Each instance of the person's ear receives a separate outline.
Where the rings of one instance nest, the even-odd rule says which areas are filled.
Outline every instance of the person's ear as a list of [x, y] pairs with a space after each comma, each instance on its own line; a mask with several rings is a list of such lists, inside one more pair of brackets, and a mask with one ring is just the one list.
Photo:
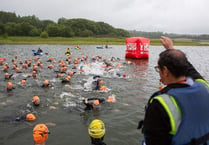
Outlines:
[[165, 76], [169, 76], [170, 72], [166, 66], [163, 66], [163, 70], [162, 70], [165, 75]]

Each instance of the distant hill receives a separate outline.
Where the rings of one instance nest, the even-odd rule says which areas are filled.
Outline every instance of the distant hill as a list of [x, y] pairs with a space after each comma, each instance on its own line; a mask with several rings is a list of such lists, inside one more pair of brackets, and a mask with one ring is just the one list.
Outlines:
[[60, 18], [57, 23], [51, 20], [41, 20], [37, 17], [35, 15], [31, 16], [25, 16], [21, 17], [16, 15], [15, 13], [0, 11], [0, 35], [7, 36], [38, 36], [49, 37], [47, 36], [54, 37], [128, 37], [130, 36], [128, 31], [123, 29], [118, 28], [114, 28], [114, 27], [104, 22], [96, 22], [91, 20], [78, 18], [76, 19], [72, 19]]
[[151, 39], [159, 39], [163, 34], [163, 36], [167, 36], [174, 39], [188, 39], [203, 40], [209, 40], [209, 35], [204, 34], [200, 35], [196, 35], [180, 34], [169, 33], [159, 32], [146, 32], [142, 31], [130, 30], [129, 32], [131, 37], [137, 37], [137, 36], [150, 38]]
[[146, 37], [152, 39], [159, 39], [162, 35], [170, 37], [174, 39], [209, 40], [209, 35], [204, 34], [202, 35], [195, 35], [179, 34], [160, 32], [148, 32], [132, 30], [127, 30], [119, 28], [115, 28], [109, 24], [104, 22], [96, 22], [91, 20], [78, 18], [74, 19], [60, 18], [57, 23], [51, 20], [41, 20], [34, 15], [30, 16], [22, 16], [16, 15], [16, 13], [0, 11], [0, 35], [5, 37], [10, 36], [40, 36], [45, 38], [50, 37], [133, 37], [137, 36], [142, 37]]

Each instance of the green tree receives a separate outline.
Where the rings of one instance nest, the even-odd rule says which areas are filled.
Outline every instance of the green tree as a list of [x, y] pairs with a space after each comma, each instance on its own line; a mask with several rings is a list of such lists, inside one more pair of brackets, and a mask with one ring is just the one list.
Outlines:
[[5, 33], [6, 33], [10, 36], [17, 36], [19, 33], [20, 28], [19, 28], [18, 24], [11, 22], [9, 22], [5, 24]]
[[41, 31], [45, 31], [48, 25], [52, 24], [56, 24], [56, 23], [50, 20], [42, 20], [41, 23], [40, 29]]
[[44, 32], [41, 32], [40, 37], [43, 38], [48, 38], [49, 37], [47, 32], [46, 31], [42, 31]]
[[0, 23], [4, 24], [10, 22], [18, 22], [18, 18], [15, 13], [8, 12], [0, 11]]
[[29, 24], [38, 28], [41, 28], [41, 21], [38, 19], [40, 18], [38, 18], [34, 15], [32, 16], [27, 16], [21, 17], [21, 22], [29, 23]]
[[61, 25], [68, 25], [68, 20], [67, 19], [62, 17], [63, 18], [59, 18], [58, 20], [58, 24]]
[[124, 37], [130, 37], [130, 35], [128, 31], [121, 29], [116, 29], [117, 36]]
[[34, 27], [30, 24], [27, 22], [24, 22], [20, 23], [20, 28], [22, 33], [20, 34], [23, 36], [30, 36], [30, 33], [31, 31]]
[[60, 36], [65, 37], [73, 37], [74, 35], [74, 33], [72, 29], [71, 28], [71, 27], [63, 25], [59, 25]]
[[41, 30], [36, 28], [37, 27], [33, 27], [29, 33], [30, 36], [40, 36]]
[[3, 35], [5, 32], [4, 24], [1, 24], [0, 22], [0, 35]]
[[60, 36], [60, 28], [58, 24], [49, 24], [46, 29], [46, 30], [49, 35], [50, 36], [55, 37], [56, 36]]

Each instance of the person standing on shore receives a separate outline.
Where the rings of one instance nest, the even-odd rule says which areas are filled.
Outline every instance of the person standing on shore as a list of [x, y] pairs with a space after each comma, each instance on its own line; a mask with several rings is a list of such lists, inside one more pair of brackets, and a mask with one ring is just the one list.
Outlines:
[[193, 66], [187, 59], [184, 53], [180, 50], [174, 49], [172, 40], [170, 38], [162, 36], [160, 41], [166, 50], [160, 53], [158, 61], [158, 65], [154, 69], [159, 73], [161, 81], [166, 86], [161, 90], [154, 93], [149, 99], [145, 109], [145, 115], [144, 120], [139, 122], [138, 128], [142, 128], [142, 132], [144, 135], [144, 139], [143, 144], [150, 145], [171, 145], [180, 145], [187, 144], [191, 145], [202, 144], [209, 144], [209, 104], [208, 106], [209, 98], [209, 85]]

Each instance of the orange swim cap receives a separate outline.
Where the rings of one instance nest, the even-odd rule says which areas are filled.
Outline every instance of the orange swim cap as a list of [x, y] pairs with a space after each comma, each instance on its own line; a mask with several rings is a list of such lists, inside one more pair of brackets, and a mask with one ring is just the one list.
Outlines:
[[4, 65], [3, 70], [7, 70], [7, 66], [5, 66]]
[[16, 72], [20, 72], [20, 70], [17, 66], [16, 68]]
[[71, 71], [70, 70], [69, 75], [73, 75], [73, 72]]
[[26, 80], [21, 80], [21, 84], [24, 85], [26, 84]]
[[34, 116], [32, 113], [30, 113], [26, 115], [26, 120], [28, 121], [32, 121], [36, 120], [35, 114]]
[[49, 131], [46, 125], [44, 124], [38, 124], [34, 127], [33, 132], [33, 136], [35, 143], [40, 143], [38, 144], [43, 143], [47, 140], [49, 132]]
[[38, 96], [34, 96], [32, 100], [32, 101], [35, 105], [39, 105], [40, 103], [40, 98]]
[[49, 80], [45, 80], [44, 83], [44, 85], [48, 85], [49, 84]]
[[103, 80], [101, 80], [103, 79], [99, 80], [99, 84], [103, 84]]
[[62, 73], [58, 73], [58, 77], [60, 78], [63, 77]]
[[114, 96], [110, 96], [107, 98], [107, 102], [115, 102], [115, 97]]
[[99, 105], [99, 100], [98, 99], [93, 101], [93, 105]]
[[10, 74], [6, 73], [4, 74], [7, 79], [9, 76], [9, 75]]
[[12, 83], [10, 82], [7, 83], [7, 88], [11, 89], [12, 87]]
[[66, 80], [69, 81], [70, 81], [71, 77], [70, 76], [66, 76]]
[[49, 69], [53, 69], [53, 65], [51, 64], [49, 65], [48, 66]]
[[106, 86], [101, 86], [100, 89], [100, 91], [105, 91], [106, 90]]
[[117, 67], [120, 67], [122, 65], [119, 63], [118, 62]]

